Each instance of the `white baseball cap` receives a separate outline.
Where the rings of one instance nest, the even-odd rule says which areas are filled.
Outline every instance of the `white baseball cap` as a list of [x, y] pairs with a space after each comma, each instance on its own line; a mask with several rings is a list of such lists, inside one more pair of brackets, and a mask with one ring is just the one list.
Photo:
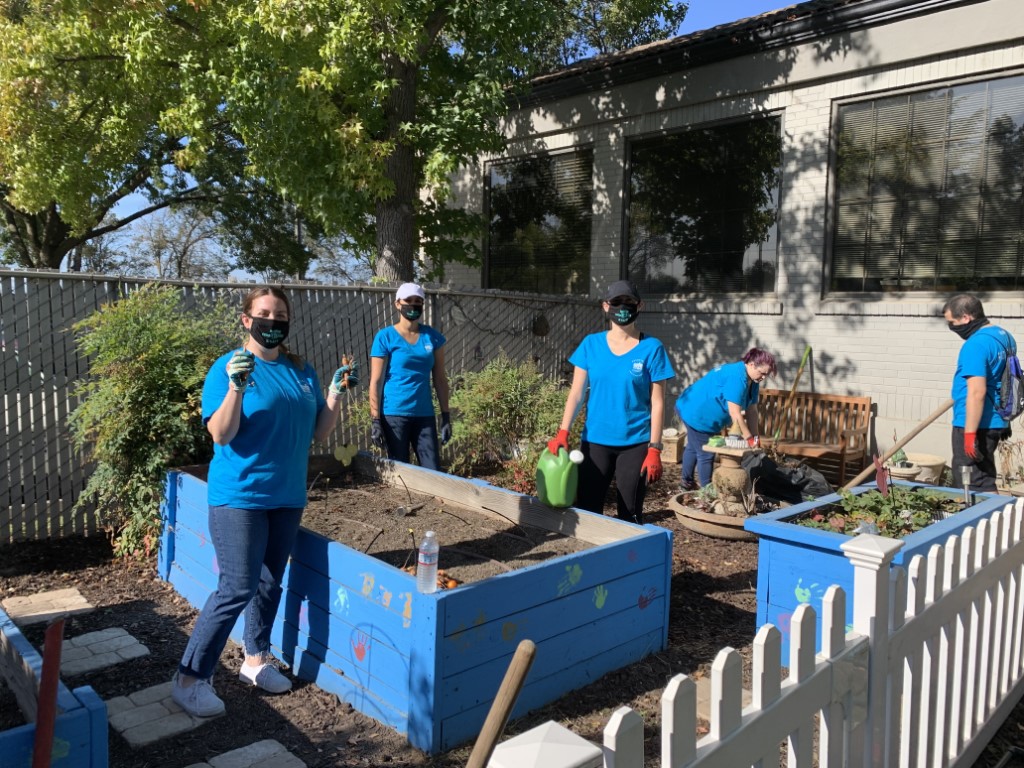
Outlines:
[[417, 296], [425, 301], [425, 294], [423, 289], [420, 285], [413, 283], [404, 283], [397, 289], [396, 299], [400, 301], [410, 297]]

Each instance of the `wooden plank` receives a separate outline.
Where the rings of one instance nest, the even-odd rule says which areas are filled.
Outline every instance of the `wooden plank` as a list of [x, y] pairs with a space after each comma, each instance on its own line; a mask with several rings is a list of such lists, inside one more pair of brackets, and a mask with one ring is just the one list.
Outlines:
[[643, 530], [631, 524], [573, 508], [555, 510], [542, 504], [539, 500], [499, 488], [483, 482], [464, 479], [406, 464], [375, 458], [361, 452], [354, 461], [358, 471], [391, 485], [397, 486], [403, 483], [411, 490], [472, 507], [482, 507], [497, 511], [518, 523], [531, 525], [595, 544], [602, 544], [643, 535]]
[[[624, 578], [634, 573], [642, 574], [648, 582], [643, 591], [646, 599], [663, 594], [665, 590], [659, 580], [668, 569], [665, 541], [670, 541], [667, 530], [664, 534], [653, 533], [639, 540], [606, 545], [596, 549], [559, 557], [555, 569], [544, 563], [507, 574], [501, 574], [476, 584], [472, 591], [455, 590], [446, 594], [443, 609], [444, 632], [446, 636], [463, 632], [468, 627], [477, 627], [489, 621], [496, 621], [559, 598], [580, 593], [597, 597], [599, 588], [608, 583], [609, 573]], [[641, 602], [639, 592], [631, 594], [631, 600]], [[488, 616], [481, 608], [481, 604], [486, 605]]]
[[[439, 643], [445, 674], [451, 675], [511, 654], [521, 639], [528, 638], [538, 643], [560, 635], [571, 635], [577, 640], [579, 627], [589, 627], [604, 617], [617, 616], [626, 621], [625, 615], [635, 613], [656, 614], [666, 596], [650, 590], [660, 577], [661, 568], [651, 568], [637, 573], [625, 574], [620, 578], [608, 579], [594, 587], [526, 607], [513, 613], [507, 613], [500, 608], [487, 616], [484, 611], [496, 606], [480, 581], [467, 594], [479, 593], [477, 617], [475, 621], [445, 624], [443, 641]], [[447, 604], [456, 598], [453, 592], [445, 602], [444, 611], [449, 612]], [[585, 634], [591, 636], [589, 629]]]

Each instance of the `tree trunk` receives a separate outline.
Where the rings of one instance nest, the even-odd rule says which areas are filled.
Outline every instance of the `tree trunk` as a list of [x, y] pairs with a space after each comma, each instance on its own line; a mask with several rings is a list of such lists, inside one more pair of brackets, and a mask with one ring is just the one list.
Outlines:
[[376, 276], [390, 282], [415, 280], [414, 258], [417, 247], [417, 229], [415, 217], [415, 202], [417, 193], [414, 149], [400, 136], [400, 127], [403, 123], [410, 124], [415, 121], [417, 85], [415, 67], [404, 61], [392, 62], [391, 70], [399, 82], [389, 95], [385, 107], [387, 118], [387, 138], [395, 142], [395, 149], [385, 160], [385, 176], [392, 181], [394, 188], [393, 195], [376, 203], [376, 240], [378, 255], [375, 271]]
[[82, 242], [83, 238], [74, 238], [70, 237], [71, 229], [61, 218], [55, 204], [51, 204], [47, 209], [34, 213], [27, 213], [16, 208], [4, 199], [0, 197], [0, 208], [3, 212], [5, 227], [11, 247], [19, 265], [31, 269], [59, 269], [64, 257], [76, 246]]

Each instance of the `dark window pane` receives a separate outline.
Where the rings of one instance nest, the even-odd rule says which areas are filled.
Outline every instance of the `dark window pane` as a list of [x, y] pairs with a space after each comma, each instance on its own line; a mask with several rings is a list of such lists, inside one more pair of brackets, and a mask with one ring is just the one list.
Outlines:
[[778, 118], [766, 118], [742, 123], [694, 129], [682, 133], [635, 142], [631, 147], [629, 190], [627, 273], [644, 293], [707, 292], [774, 293], [777, 256], [777, 218], [781, 144]]
[[488, 169], [487, 202], [489, 221], [485, 275], [487, 287], [543, 293], [565, 293], [585, 295], [589, 292], [589, 272], [592, 210], [592, 151], [588, 149], [572, 153], [524, 158], [490, 165]]
[[835, 179], [836, 190], [830, 290], [837, 291], [935, 290], [1019, 290], [1024, 286], [1021, 248], [1024, 239], [1024, 79], [1020, 76], [840, 106], [837, 118]]

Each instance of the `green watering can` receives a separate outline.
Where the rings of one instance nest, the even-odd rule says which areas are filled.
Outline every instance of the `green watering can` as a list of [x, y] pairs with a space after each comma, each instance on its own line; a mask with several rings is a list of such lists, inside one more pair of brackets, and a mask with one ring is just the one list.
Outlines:
[[578, 480], [578, 464], [582, 462], [583, 454], [575, 449], [571, 454], [563, 448], [559, 448], [557, 456], [548, 450], [543, 450], [537, 465], [536, 476], [537, 496], [545, 505], [562, 508], [571, 506], [575, 502]]

